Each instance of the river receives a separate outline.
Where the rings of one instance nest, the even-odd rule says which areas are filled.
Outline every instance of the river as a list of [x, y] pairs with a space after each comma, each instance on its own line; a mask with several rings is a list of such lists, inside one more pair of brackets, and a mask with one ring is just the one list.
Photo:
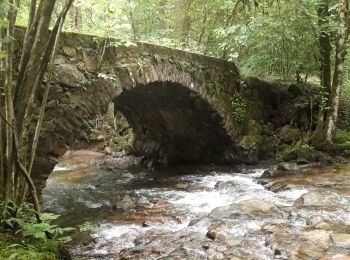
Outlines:
[[272, 166], [255, 166], [233, 165], [229, 166], [195, 165], [177, 166], [172, 168], [149, 171], [136, 166], [113, 166], [99, 162], [103, 156], [99, 155], [86, 156], [82, 153], [63, 158], [51, 175], [43, 192], [43, 207], [45, 211], [60, 214], [59, 223], [70, 226], [76, 226], [87, 222], [99, 226], [99, 230], [90, 234], [79, 232], [73, 235], [76, 242], [67, 247], [74, 259], [350, 259], [350, 165], [309, 165], [298, 168], [277, 178], [260, 178], [264, 171]]

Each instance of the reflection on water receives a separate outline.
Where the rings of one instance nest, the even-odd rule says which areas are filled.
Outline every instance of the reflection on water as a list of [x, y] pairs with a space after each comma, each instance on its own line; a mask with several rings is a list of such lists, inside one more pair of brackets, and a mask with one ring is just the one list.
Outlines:
[[185, 259], [319, 259], [350, 259], [350, 166], [339, 165], [333, 166], [314, 166], [305, 169], [301, 172], [262, 182], [259, 178], [265, 169], [248, 167], [184, 166], [152, 172], [141, 170], [129, 170], [113, 168], [98, 167], [82, 162], [71, 161], [67, 159], [57, 166], [47, 182], [47, 186], [43, 193], [43, 205], [45, 210], [61, 214], [60, 222], [70, 226], [86, 222], [97, 223], [101, 228], [101, 232], [93, 235], [89, 242], [69, 248], [74, 256], [79, 259]]

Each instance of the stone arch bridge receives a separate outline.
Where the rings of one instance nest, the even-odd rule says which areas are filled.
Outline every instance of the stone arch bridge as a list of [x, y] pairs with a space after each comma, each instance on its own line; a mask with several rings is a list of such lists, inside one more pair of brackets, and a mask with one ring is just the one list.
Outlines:
[[[63, 32], [55, 60], [55, 74], [46, 111], [44, 128], [40, 141], [38, 154], [33, 171], [36, 177], [48, 175], [55, 164], [58, 156], [62, 155], [75, 140], [80, 138], [87, 121], [107, 112], [108, 104], [114, 102], [115, 106], [126, 118], [135, 134], [134, 151], [160, 163], [197, 162], [214, 162], [219, 163], [244, 161], [248, 155], [238, 152], [239, 143], [247, 128], [246, 118], [263, 121], [267, 119], [268, 104], [272, 103], [265, 91], [272, 91], [266, 86], [252, 87], [242, 82], [237, 68], [234, 63], [215, 58], [145, 43], [129, 46], [119, 45], [110, 40], [101, 39], [92, 36]], [[21, 48], [23, 29], [17, 28], [17, 51]], [[41, 100], [42, 89], [38, 89], [37, 100]]]

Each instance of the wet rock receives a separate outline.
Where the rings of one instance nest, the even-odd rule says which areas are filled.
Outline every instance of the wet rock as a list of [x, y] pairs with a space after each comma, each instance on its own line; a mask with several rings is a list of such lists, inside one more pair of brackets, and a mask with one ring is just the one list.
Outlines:
[[287, 180], [285, 181], [279, 181], [275, 182], [271, 185], [267, 189], [273, 192], [278, 192], [288, 190], [296, 189], [301, 187], [302, 186], [296, 183], [292, 183]]
[[209, 260], [218, 260], [225, 259], [225, 255], [221, 252], [218, 252], [213, 249], [209, 248], [211, 249], [208, 249], [207, 254]]
[[273, 170], [265, 170], [261, 176], [260, 178], [269, 178], [278, 177], [279, 175], [279, 171]]
[[66, 260], [73, 260], [73, 257], [71, 253], [67, 247], [62, 247], [59, 251], [59, 259]]
[[211, 226], [206, 234], [207, 237], [213, 240], [224, 241], [227, 239], [227, 235], [225, 229], [226, 231], [226, 227], [224, 223], [218, 223]]
[[294, 204], [296, 206], [300, 205], [307, 206], [325, 206], [334, 207], [342, 202], [342, 200], [339, 195], [334, 192], [333, 192], [326, 190], [315, 190], [304, 194], [295, 201]]
[[72, 151], [67, 151], [67, 152], [64, 156], [68, 161], [80, 163], [89, 163], [92, 161], [102, 161], [106, 156], [104, 153], [92, 151], [90, 150], [77, 150], [77, 151], [70, 152]]
[[314, 227], [314, 228], [326, 230], [331, 231], [333, 227], [333, 226], [330, 222], [326, 221], [324, 221], [317, 223]]
[[235, 191], [246, 190], [244, 189], [248, 187], [246, 187], [240, 183], [236, 181], [220, 181], [216, 183], [214, 187], [215, 190], [230, 190], [234, 189]]
[[216, 250], [216, 251], [220, 252], [224, 252], [229, 248], [225, 245], [221, 245], [217, 247]]
[[323, 217], [319, 215], [312, 215], [312, 216], [308, 218], [306, 223], [308, 224], [306, 225], [313, 226], [319, 223], [324, 221], [325, 220], [324, 217]]
[[175, 184], [175, 188], [178, 189], [187, 189], [189, 185], [189, 184], [184, 182], [180, 182], [180, 183]]
[[110, 147], [106, 147], [104, 150], [105, 154], [108, 155], [112, 155], [113, 153], [112, 149]]
[[276, 224], [266, 224], [260, 228], [264, 231], [271, 233], [285, 231], [290, 229], [284, 226]]
[[332, 234], [331, 237], [332, 241], [337, 244], [344, 246], [350, 246], [350, 234], [344, 233], [335, 233], [337, 234]]
[[129, 167], [142, 165], [141, 164], [142, 160], [142, 157], [138, 157], [129, 155], [130, 156], [114, 157], [108, 156], [108, 158], [104, 161], [102, 166], [106, 168], [115, 169], [125, 169]]
[[302, 171], [302, 168], [299, 167], [298, 164], [294, 163], [281, 163], [279, 164], [278, 164], [276, 169], [271, 169], [264, 171], [264, 172], [261, 176], [261, 178], [273, 178], [282, 177], [292, 173], [294, 173]]
[[241, 241], [240, 240], [228, 239], [225, 241], [225, 244], [231, 247], [233, 247], [237, 246], [241, 244]]
[[215, 208], [210, 212], [208, 216], [212, 218], [220, 219], [227, 218], [231, 216], [236, 213], [239, 213], [240, 209], [235, 205], [225, 206]]
[[315, 229], [313, 230], [305, 231], [302, 233], [302, 237], [305, 239], [314, 243], [324, 244], [325, 245], [329, 243], [330, 241], [330, 232], [323, 230], [319, 229]]
[[192, 226], [209, 227], [212, 222], [213, 221], [206, 217], [202, 217], [204, 218], [195, 219], [191, 220], [189, 224], [188, 225], [189, 227]]
[[71, 245], [83, 245], [85, 246], [93, 242], [93, 239], [89, 233], [85, 232], [77, 232], [71, 235], [72, 241], [70, 244]]
[[142, 223], [142, 227], [149, 227], [154, 226], [154, 223], [153, 223], [149, 221], [145, 221]]
[[151, 204], [148, 199], [144, 196], [141, 196], [139, 199], [138, 197], [137, 204], [143, 204], [148, 206], [152, 205]]
[[297, 172], [303, 170], [295, 163], [280, 163], [282, 164], [278, 164], [277, 169], [278, 171], [291, 172]]
[[188, 250], [185, 248], [178, 248], [173, 251], [165, 257], [159, 258], [160, 259], [169, 259], [180, 260], [184, 259], [195, 260], [206, 259], [204, 256], [199, 254], [193, 250]]
[[120, 202], [119, 200], [116, 204], [115, 202], [115, 207], [113, 207], [117, 210], [121, 210], [124, 211], [129, 209], [133, 207], [135, 203], [135, 202], [134, 198], [133, 198], [127, 194], [127, 195], [124, 196]]
[[251, 199], [253, 200], [243, 200], [238, 203], [241, 213], [253, 218], [258, 217], [265, 216], [280, 216], [283, 214], [282, 213], [273, 203], [262, 200], [255, 200]]
[[188, 190], [190, 192], [213, 192], [214, 190], [213, 188], [206, 186], [200, 186], [196, 187], [189, 187]]
[[344, 254], [340, 253], [336, 252], [338, 253], [327, 254], [329, 255], [320, 258], [320, 260], [350, 260], [350, 254]]
[[326, 250], [318, 245], [309, 243], [302, 243], [299, 248], [297, 257], [299, 258], [297, 259], [319, 259], [325, 255]]

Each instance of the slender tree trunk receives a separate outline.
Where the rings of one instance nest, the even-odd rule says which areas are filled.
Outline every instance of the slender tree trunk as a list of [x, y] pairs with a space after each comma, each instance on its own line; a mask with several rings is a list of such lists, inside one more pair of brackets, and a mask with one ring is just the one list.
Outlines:
[[[6, 194], [5, 193], [5, 170], [4, 166], [5, 158], [5, 139], [4, 134], [5, 134], [4, 130], [5, 124], [3, 124], [3, 120], [0, 118], [0, 175], [1, 199], [4, 200]], [[5, 80], [4, 82], [5, 76], [5, 61], [4, 57], [0, 57], [0, 86], [4, 86]], [[2, 93], [0, 91], [0, 110], [1, 112], [4, 108], [4, 101]], [[5, 39], [6, 29], [0, 27], [0, 39]], [[0, 53], [4, 53], [6, 49], [5, 49], [4, 45], [1, 40], [0, 43]], [[0, 5], [4, 4], [4, 0], [0, 0]]]
[[[4, 83], [6, 119], [9, 123], [14, 121], [13, 93], [13, 57], [14, 45], [13, 41], [8, 41], [6, 45], [5, 72], [5, 83]], [[14, 197], [14, 172], [13, 149], [13, 137], [12, 130], [7, 124], [6, 131], [6, 162], [5, 185], [5, 201], [7, 201], [7, 196]], [[14, 0], [10, 0], [9, 3], [12, 6], [8, 14], [7, 38], [12, 39], [14, 35], [15, 24], [18, 4], [20, 2], [15, 2]]]
[[20, 70], [25, 72], [22, 79], [19, 77], [16, 88], [18, 88], [18, 92], [15, 98], [15, 110], [16, 118], [18, 126], [18, 133], [20, 137], [22, 134], [24, 119], [26, 110], [30, 104], [30, 99], [31, 95], [36, 91], [35, 87], [33, 83], [39, 71], [39, 65], [42, 58], [42, 50], [47, 47], [46, 41], [49, 31], [49, 27], [53, 10], [55, 5], [55, 0], [44, 0], [43, 8], [41, 13], [37, 12], [36, 16], [40, 16], [35, 20], [38, 20], [38, 26], [33, 43], [32, 48], [29, 59], [27, 64], [22, 64], [24, 68]]
[[133, 32], [133, 41], [137, 41], [138, 39], [138, 35], [137, 31], [136, 24], [132, 8], [131, 1], [132, 0], [129, 0], [129, 16]]
[[160, 33], [163, 38], [165, 36], [166, 28], [166, 19], [165, 21], [166, 15], [166, 10], [165, 8], [166, 4], [166, 0], [160, 0], [159, 5], [159, 9], [158, 7], [159, 13], [159, 29], [161, 33]]
[[[51, 33], [47, 48], [40, 66], [40, 72], [37, 76], [34, 85], [38, 85], [42, 82], [45, 72], [49, 67], [48, 72], [47, 83], [46, 87], [44, 91], [43, 99], [40, 107], [37, 124], [31, 148], [29, 163], [27, 173], [30, 177], [34, 161], [42, 127], [43, 120], [48, 97], [50, 89], [52, 76], [53, 72], [53, 67], [52, 63], [57, 47], [58, 42], [63, 25], [69, 10], [74, 0], [68, 0], [66, 4], [57, 19], [54, 27]], [[27, 193], [27, 189], [28, 185], [24, 185], [22, 192], [20, 193], [20, 197], [19, 201], [23, 202]]]
[[75, 12], [75, 19], [74, 21], [75, 29], [80, 30], [82, 29], [83, 18], [82, 14], [82, 10], [80, 6], [75, 6], [74, 10]]
[[339, 0], [339, 19], [340, 23], [338, 33], [338, 39], [336, 47], [336, 56], [334, 72], [331, 92], [330, 99], [330, 108], [327, 113], [325, 129], [326, 137], [326, 142], [332, 143], [332, 140], [335, 133], [337, 120], [338, 120], [338, 114], [340, 94], [341, 87], [344, 68], [344, 64], [346, 55], [346, 49], [349, 36], [349, 5], [348, 0]]
[[320, 5], [318, 10], [319, 22], [319, 26], [322, 30], [320, 34], [319, 42], [320, 46], [321, 70], [321, 83], [322, 87], [324, 87], [326, 92], [330, 94], [331, 86], [331, 52], [332, 48], [331, 46], [330, 33], [326, 30], [330, 30], [327, 28], [323, 28], [329, 26], [329, 21], [330, 17], [329, 10], [329, 5], [328, 0], [323, 0]]
[[[15, 102], [16, 104], [16, 98], [18, 95], [19, 90], [20, 86], [22, 83], [24, 75], [26, 71], [35, 39], [39, 24], [40, 16], [41, 13], [44, 5], [44, 0], [40, 0], [39, 5], [36, 11], [33, 11], [30, 13], [31, 17], [29, 17], [29, 22], [27, 28], [28, 32], [26, 35], [23, 45], [21, 59], [19, 65], [19, 73], [17, 77], [17, 81], [14, 94]], [[31, 8], [32, 8], [34, 4], [32, 1]]]
[[[29, 13], [28, 22], [25, 35], [25, 43], [24, 41], [23, 45], [24, 47], [27, 43], [26, 42], [28, 38], [29, 33], [34, 21], [36, 10], [37, 0], [32, 0], [31, 2], [30, 9]], [[20, 63], [20, 67], [21, 65], [22, 60]]]
[[207, 11], [206, 9], [203, 17], [202, 26], [201, 32], [199, 36], [197, 44], [200, 45], [202, 44], [203, 37], [205, 33], [206, 29], [207, 17], [208, 13], [207, 15]]
[[182, 47], [185, 48], [189, 46], [190, 37], [191, 19], [189, 12], [192, 1], [190, 0], [183, 0], [182, 6], [184, 14], [182, 19], [181, 26], [181, 33], [182, 43]]
[[315, 145], [321, 145], [324, 141], [324, 135], [325, 121], [329, 98], [331, 90], [331, 51], [332, 51], [329, 28], [330, 17], [329, 8], [329, 0], [323, 0], [319, 3], [318, 12], [318, 24], [320, 32], [319, 38], [320, 56], [320, 66], [321, 88], [321, 98], [318, 115], [316, 130], [313, 134], [313, 141]]

